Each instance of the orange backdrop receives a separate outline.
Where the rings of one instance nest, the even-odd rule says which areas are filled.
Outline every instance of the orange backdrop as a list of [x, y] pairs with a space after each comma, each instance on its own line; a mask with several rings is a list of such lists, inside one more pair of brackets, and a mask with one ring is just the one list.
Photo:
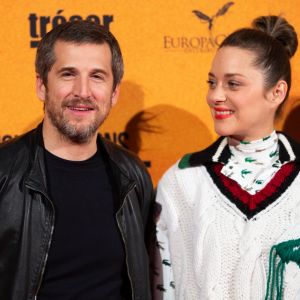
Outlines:
[[[147, 1], [127, 0], [102, 1], [80, 0], [50, 1], [2, 0], [0, 6], [1, 12], [0, 27], [1, 33], [0, 52], [1, 66], [0, 70], [1, 82], [0, 97], [1, 101], [0, 142], [21, 134], [37, 125], [43, 118], [43, 106], [35, 94], [35, 83], [34, 62], [36, 45], [42, 35], [56, 25], [69, 19], [88, 18], [101, 23], [111, 30], [120, 42], [125, 62], [125, 76], [122, 84], [119, 102], [99, 132], [114, 141], [135, 151], [146, 163], [155, 183], [166, 169], [185, 153], [204, 148], [216, 138], [205, 98], [207, 87], [206, 82], [211, 60], [219, 44], [226, 35], [240, 27], [248, 26], [256, 16], [268, 14], [282, 14], [300, 33], [300, 23], [297, 0], [278, 1], [254, 0], [239, 0], [232, 2], [224, 0], [207, 1], [189, 0], [151, 0]], [[300, 78], [300, 51], [292, 58], [293, 84], [289, 101], [282, 117], [277, 124], [277, 129], [284, 130], [300, 141], [300, 132], [297, 121], [300, 116], [300, 86], [296, 84]], [[203, 17], [199, 18], [193, 11], [201, 12]]]

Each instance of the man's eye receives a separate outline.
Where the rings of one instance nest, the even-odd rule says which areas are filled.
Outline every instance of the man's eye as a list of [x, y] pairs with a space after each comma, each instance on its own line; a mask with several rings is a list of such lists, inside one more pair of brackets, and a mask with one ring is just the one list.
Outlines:
[[62, 77], [69, 77], [73, 76], [73, 73], [69, 72], [63, 72], [62, 75]]
[[104, 80], [103, 75], [98, 74], [94, 74], [92, 77], [98, 80], [103, 80], [103, 78]]

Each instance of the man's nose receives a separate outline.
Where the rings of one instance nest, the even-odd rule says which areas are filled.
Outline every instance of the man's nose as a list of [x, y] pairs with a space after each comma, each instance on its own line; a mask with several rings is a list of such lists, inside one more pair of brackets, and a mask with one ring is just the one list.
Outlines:
[[73, 93], [75, 97], [85, 98], [89, 98], [91, 97], [91, 93], [90, 84], [88, 78], [83, 77], [79, 77], [75, 80], [74, 84]]

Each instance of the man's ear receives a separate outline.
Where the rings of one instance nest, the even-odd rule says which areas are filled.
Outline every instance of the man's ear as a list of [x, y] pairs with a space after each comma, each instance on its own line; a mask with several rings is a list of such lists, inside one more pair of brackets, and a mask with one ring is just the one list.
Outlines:
[[271, 90], [270, 99], [273, 104], [277, 107], [284, 101], [287, 93], [288, 86], [285, 80], [279, 80], [276, 84]]
[[42, 79], [39, 74], [36, 74], [36, 93], [38, 98], [42, 101], [44, 101], [46, 97], [46, 89], [45, 84], [44, 84]]
[[119, 96], [120, 90], [120, 84], [118, 84], [115, 88], [112, 94], [111, 99], [111, 103], [113, 107], [117, 102]]

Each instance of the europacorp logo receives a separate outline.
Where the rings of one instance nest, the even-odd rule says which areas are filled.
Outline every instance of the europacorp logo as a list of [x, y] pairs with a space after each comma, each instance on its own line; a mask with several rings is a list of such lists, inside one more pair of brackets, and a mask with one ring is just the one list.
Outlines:
[[104, 26], [108, 31], [111, 22], [113, 22], [113, 15], [104, 15], [100, 16], [96, 14], [91, 14], [87, 16], [83, 16], [76, 14], [72, 15], [68, 18], [64, 16], [64, 9], [59, 9], [54, 16], [40, 16], [36, 13], [30, 13], [28, 18], [29, 22], [30, 42], [30, 48], [36, 48], [41, 38], [49, 31], [53, 28], [60, 24], [66, 23], [68, 21], [73, 21], [86, 19], [95, 22]]
[[214, 34], [215, 20], [225, 15], [228, 11], [231, 6], [234, 5], [234, 2], [226, 2], [214, 15], [210, 16], [202, 11], [198, 10], [192, 10], [191, 14], [192, 13], [196, 19], [207, 26], [207, 35], [198, 35], [190, 36], [192, 35], [178, 36], [172, 36], [168, 35], [164, 36], [163, 41], [163, 46], [165, 50], [172, 51], [182, 51], [188, 53], [205, 53], [210, 52], [217, 48], [226, 36], [225, 34]]

